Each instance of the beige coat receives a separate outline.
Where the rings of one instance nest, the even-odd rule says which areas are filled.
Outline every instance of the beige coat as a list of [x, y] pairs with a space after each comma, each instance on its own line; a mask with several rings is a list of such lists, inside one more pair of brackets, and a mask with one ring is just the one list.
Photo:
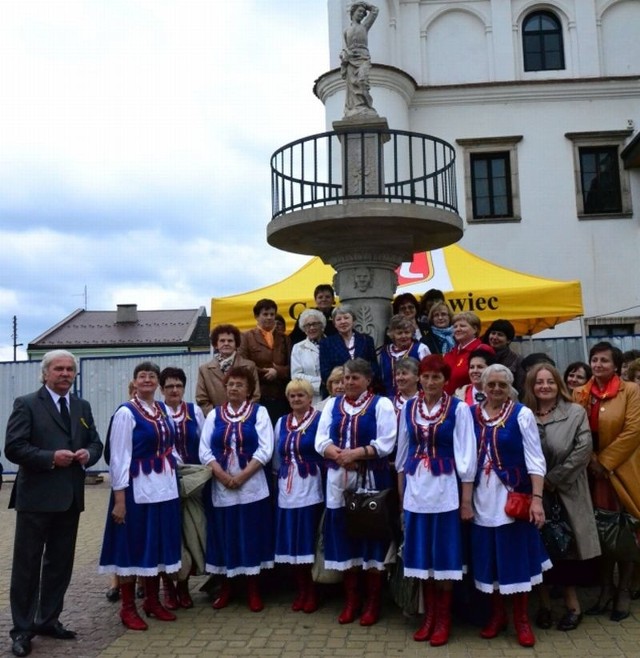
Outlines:
[[584, 560], [600, 555], [600, 545], [593, 510], [586, 471], [592, 452], [592, 438], [585, 410], [578, 405], [559, 400], [557, 408], [548, 416], [537, 419], [543, 452], [547, 463], [547, 472], [545, 478], [545, 488], [557, 493], [567, 513], [568, 520], [576, 537], [577, 558]]
[[[273, 349], [269, 348], [259, 328], [254, 328], [243, 333], [239, 353], [243, 357], [254, 362], [257, 368], [260, 379], [261, 395], [267, 398], [280, 398], [285, 399], [285, 388], [290, 378], [289, 357], [289, 345], [287, 337], [275, 332]], [[263, 370], [275, 367], [278, 377], [273, 381], [266, 380], [261, 374]]]
[[[224, 381], [225, 375], [222, 371], [216, 358], [200, 366], [199, 369], [195, 396], [196, 402], [201, 408], [205, 416], [210, 412], [212, 408], [226, 403], [227, 399]], [[252, 399], [256, 403], [260, 397], [260, 387], [259, 380], [255, 363], [236, 354], [233, 365], [233, 367], [246, 367], [251, 373], [255, 383], [255, 389]]]
[[[599, 442], [597, 456], [598, 460], [610, 474], [610, 479], [622, 504], [627, 512], [640, 519], [640, 389], [636, 384], [622, 381], [618, 395], [601, 403], [598, 428]], [[589, 398], [585, 385], [574, 391], [574, 399], [588, 410]]]

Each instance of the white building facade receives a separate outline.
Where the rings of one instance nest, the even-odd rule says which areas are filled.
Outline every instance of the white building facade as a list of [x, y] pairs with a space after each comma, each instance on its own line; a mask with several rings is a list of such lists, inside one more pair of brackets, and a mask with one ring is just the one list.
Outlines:
[[[581, 281], [589, 333], [613, 334], [640, 333], [640, 287], [638, 283], [640, 247], [640, 43], [640, 0], [566, 0], [543, 2], [529, 0], [377, 0], [380, 14], [368, 37], [372, 61], [371, 90], [377, 114], [387, 118], [390, 128], [434, 135], [454, 144], [457, 154], [458, 206], [465, 225], [461, 246], [502, 266], [549, 278]], [[349, 25], [348, 1], [329, 0], [329, 33], [332, 70], [318, 79], [315, 91], [325, 105], [328, 128], [343, 115], [344, 85], [338, 71], [343, 30]], [[552, 334], [559, 336], [580, 333], [578, 322], [561, 325]]]

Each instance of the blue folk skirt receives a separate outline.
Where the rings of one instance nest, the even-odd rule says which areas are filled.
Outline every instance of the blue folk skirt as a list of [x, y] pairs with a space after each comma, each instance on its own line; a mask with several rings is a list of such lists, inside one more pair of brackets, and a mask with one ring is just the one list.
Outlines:
[[516, 520], [512, 523], [496, 527], [488, 527], [472, 524], [471, 537], [473, 573], [476, 587], [481, 591], [489, 593], [497, 590], [502, 594], [508, 594], [531, 591], [532, 587], [542, 582], [542, 572], [551, 568], [552, 564], [546, 552], [538, 529], [531, 522]]
[[291, 564], [312, 564], [314, 560], [316, 536], [323, 507], [322, 503], [293, 509], [277, 507], [276, 515], [275, 562]]
[[463, 555], [461, 525], [458, 509], [447, 512], [435, 513], [419, 513], [404, 511], [405, 530], [403, 556], [405, 577], [419, 578], [423, 580], [431, 578], [437, 580], [461, 580], [466, 570]]
[[154, 503], [136, 504], [133, 495], [133, 486], [125, 488], [126, 519], [124, 524], [116, 524], [113, 520], [111, 514], [114, 504], [114, 496], [112, 491], [109, 504], [99, 565], [99, 573], [115, 573], [122, 576], [153, 576], [163, 571], [169, 573], [178, 571], [181, 565], [181, 542], [182, 536], [180, 499], [176, 498], [168, 501]]
[[230, 578], [241, 575], [258, 575], [262, 569], [272, 568], [274, 563], [273, 527], [271, 499], [267, 497], [254, 503], [242, 504], [225, 507], [208, 506], [206, 559], [206, 569], [209, 573], [225, 575]]
[[385, 560], [390, 542], [375, 540], [355, 539], [347, 536], [345, 507], [334, 509], [326, 509], [324, 532], [325, 556], [325, 568], [343, 571], [360, 566], [366, 569], [385, 570]]

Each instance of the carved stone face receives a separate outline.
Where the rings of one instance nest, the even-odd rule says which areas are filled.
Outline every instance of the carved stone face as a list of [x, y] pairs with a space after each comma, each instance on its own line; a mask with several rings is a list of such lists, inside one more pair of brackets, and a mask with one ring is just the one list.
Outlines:
[[356, 22], [360, 23], [366, 15], [367, 11], [364, 5], [358, 5], [353, 7], [351, 15], [352, 20]]
[[354, 279], [354, 286], [357, 290], [361, 292], [365, 292], [370, 288], [372, 284], [371, 277], [371, 271], [367, 268], [359, 268], [355, 270]]

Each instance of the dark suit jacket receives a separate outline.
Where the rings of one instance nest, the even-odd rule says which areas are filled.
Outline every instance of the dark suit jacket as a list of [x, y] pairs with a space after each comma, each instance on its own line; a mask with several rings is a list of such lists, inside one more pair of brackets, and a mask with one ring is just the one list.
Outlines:
[[[197, 383], [195, 396], [196, 402], [201, 408], [205, 416], [215, 407], [223, 404], [227, 401], [227, 397], [224, 382], [225, 375], [222, 371], [218, 362], [215, 358], [199, 367]], [[245, 367], [250, 371], [254, 379], [255, 385], [255, 390], [252, 399], [256, 403], [260, 398], [260, 386], [257, 371], [254, 362], [236, 355], [234, 360], [233, 367]]]
[[84, 487], [85, 469], [77, 462], [66, 468], [52, 468], [54, 452], [61, 449], [76, 451], [83, 448], [88, 450], [90, 457], [86, 467], [96, 464], [102, 453], [102, 444], [97, 433], [89, 403], [70, 394], [71, 437], [66, 431], [60, 413], [46, 387], [42, 386], [38, 391], [16, 399], [7, 426], [5, 453], [8, 459], [20, 466], [11, 495], [10, 507], [15, 507], [17, 511], [34, 512], [56, 512], [68, 510], [74, 501], [81, 512], [84, 508]]
[[[274, 331], [274, 342], [273, 349], [268, 347], [259, 328], [256, 327], [243, 333], [240, 347], [238, 351], [239, 355], [254, 362], [258, 371], [260, 382], [261, 397], [270, 398], [284, 398], [284, 391], [290, 377], [289, 358], [290, 352], [288, 338]], [[265, 380], [260, 373], [262, 368], [275, 367], [277, 372], [277, 378], [274, 382]]]

